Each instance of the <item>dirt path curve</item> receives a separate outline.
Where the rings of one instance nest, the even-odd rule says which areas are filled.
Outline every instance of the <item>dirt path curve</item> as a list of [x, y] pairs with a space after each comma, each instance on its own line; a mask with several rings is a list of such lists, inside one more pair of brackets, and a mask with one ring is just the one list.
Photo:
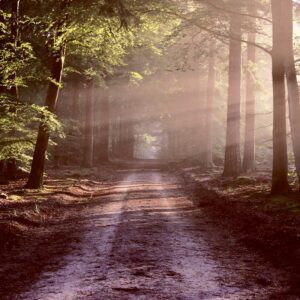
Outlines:
[[259, 258], [245, 250], [226, 234], [221, 232], [204, 214], [200, 208], [195, 208], [177, 178], [158, 170], [137, 170], [136, 172], [128, 173], [123, 181], [115, 187], [114, 191], [105, 202], [94, 207], [87, 209], [73, 226], [74, 244], [71, 245], [69, 254], [61, 258], [59, 269], [47, 266], [37, 282], [16, 299], [40, 300], [55, 299], [267, 299], [274, 298], [284, 284], [284, 278]]

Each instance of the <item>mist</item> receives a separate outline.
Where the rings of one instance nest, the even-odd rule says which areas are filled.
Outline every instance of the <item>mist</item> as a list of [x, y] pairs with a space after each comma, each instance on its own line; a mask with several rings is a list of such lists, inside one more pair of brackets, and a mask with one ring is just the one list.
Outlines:
[[252, 299], [299, 299], [300, 257], [299, 247], [300, 225], [299, 185], [300, 181], [300, 95], [299, 90], [300, 68], [300, 2], [289, 0], [188, 0], [0, 0], [0, 253], [0, 299]]

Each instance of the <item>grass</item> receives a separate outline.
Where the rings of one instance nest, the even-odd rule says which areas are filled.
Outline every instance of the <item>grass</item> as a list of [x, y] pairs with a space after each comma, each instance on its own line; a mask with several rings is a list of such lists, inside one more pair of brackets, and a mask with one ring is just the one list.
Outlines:
[[294, 213], [300, 213], [300, 206], [299, 199], [292, 195], [290, 196], [276, 196], [271, 198], [272, 204], [274, 205], [273, 210], [278, 211], [284, 211]]

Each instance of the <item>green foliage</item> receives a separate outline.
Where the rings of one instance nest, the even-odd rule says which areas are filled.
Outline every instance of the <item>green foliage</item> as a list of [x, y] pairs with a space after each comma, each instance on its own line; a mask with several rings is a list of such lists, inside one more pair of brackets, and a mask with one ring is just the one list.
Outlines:
[[64, 137], [63, 129], [61, 124], [54, 114], [50, 113], [45, 107], [41, 107], [37, 105], [13, 101], [6, 96], [0, 96], [0, 126], [1, 130], [0, 135], [0, 160], [13, 159], [17, 160], [23, 168], [28, 168], [32, 155], [37, 134], [37, 129], [40, 123], [45, 124], [51, 132], [62, 138]]
[[[21, 7], [19, 19], [20, 36], [15, 40], [11, 30], [12, 16], [9, 5], [6, 12], [1, 11], [0, 26], [0, 85], [5, 88], [5, 92], [9, 92], [12, 87], [18, 87], [20, 91], [20, 98], [18, 102], [4, 94], [1, 96], [0, 107], [1, 120], [0, 147], [0, 160], [11, 158], [16, 160], [27, 168], [31, 159], [37, 135], [37, 129], [40, 122], [46, 124], [50, 131], [62, 136], [62, 126], [54, 115], [48, 112], [46, 108], [38, 106], [51, 79], [51, 59], [59, 55], [65, 55], [65, 67], [62, 80], [58, 87], [63, 88], [65, 83], [75, 81], [83, 83], [93, 81], [96, 86], [104, 86], [107, 81], [115, 80], [119, 83], [135, 88], [148, 77], [165, 68], [171, 62], [165, 59], [166, 51], [170, 44], [175, 42], [174, 31], [181, 23], [177, 17], [168, 17], [164, 14], [158, 13], [175, 6], [173, 1], [145, 0], [136, 1], [128, 0], [52, 0], [46, 1], [24, 0]], [[33, 99], [34, 104], [25, 103], [25, 99]]]
[[67, 63], [66, 67], [68, 79], [72, 79], [75, 75], [85, 80], [90, 80], [92, 79], [99, 83], [101, 83], [105, 77], [113, 74], [116, 67], [124, 65], [123, 59], [126, 54], [127, 47], [133, 46], [132, 40], [133, 38], [132, 33], [120, 27], [120, 24], [117, 18], [111, 19], [92, 18], [83, 25], [78, 25], [74, 27], [74, 31], [70, 35], [69, 50], [67, 56]]
[[138, 85], [139, 82], [143, 80], [143, 76], [140, 73], [136, 72], [131, 72], [130, 75], [130, 83], [135, 84], [133, 85]]
[[[10, 89], [13, 85], [22, 86], [26, 86], [26, 81], [28, 77], [28, 66], [33, 63], [34, 58], [33, 50], [31, 44], [27, 42], [20, 39], [19, 38], [17, 42], [13, 40], [12, 35], [9, 24], [10, 24], [12, 16], [10, 14], [0, 10], [2, 22], [0, 22], [0, 70], [1, 86]], [[23, 20], [21, 18], [21, 23]]]
[[147, 142], [145, 143], [149, 145], [156, 141], [156, 138], [153, 136], [149, 134], [144, 134], [143, 139], [144, 137], [144, 141]]

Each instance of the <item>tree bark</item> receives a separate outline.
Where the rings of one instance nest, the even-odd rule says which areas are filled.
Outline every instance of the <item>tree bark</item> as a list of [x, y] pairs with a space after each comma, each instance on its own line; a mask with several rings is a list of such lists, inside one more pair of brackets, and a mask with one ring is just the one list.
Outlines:
[[86, 109], [85, 120], [84, 141], [83, 166], [84, 167], [89, 168], [93, 167], [93, 162], [94, 140], [94, 103], [93, 82], [88, 82], [86, 88]]
[[111, 145], [112, 149], [111, 150], [111, 154], [114, 159], [118, 158], [118, 149], [119, 131], [119, 117], [117, 108], [115, 103], [113, 101], [111, 104], [110, 114], [111, 116], [113, 121], [111, 125]]
[[[41, 124], [39, 128], [38, 135], [35, 147], [31, 169], [28, 181], [25, 188], [33, 189], [37, 189], [43, 187], [43, 179], [46, 154], [50, 137], [48, 128], [45, 124]], [[65, 48], [61, 46], [60, 50], [54, 53], [51, 58], [51, 80], [48, 86], [47, 94], [46, 98], [45, 105], [50, 112], [54, 112], [56, 107], [59, 93], [59, 84], [61, 83], [61, 79], [63, 70], [65, 53]]]
[[125, 118], [125, 114], [123, 106], [119, 111], [119, 123], [118, 142], [118, 155], [119, 159], [125, 159], [126, 157], [126, 141], [127, 129], [126, 131], [127, 126], [126, 124], [127, 120]]
[[293, 40], [293, 4], [291, 0], [287, 0], [285, 4], [285, 8], [283, 11], [282, 24], [285, 28], [285, 33], [284, 37], [285, 39], [282, 45], [284, 47], [285, 59], [285, 68], [288, 93], [289, 113], [289, 117], [290, 123], [293, 148], [295, 160], [296, 170], [299, 183], [300, 181], [300, 104], [299, 89], [297, 79], [297, 74], [295, 64], [295, 60]]
[[116, 116], [115, 132], [114, 137], [115, 137], [114, 148], [115, 149], [114, 152], [115, 158], [120, 159], [121, 159], [123, 154], [122, 151], [122, 123], [121, 114], [119, 110], [120, 109], [117, 109]]
[[128, 105], [121, 107], [120, 112], [119, 110], [120, 116], [119, 141], [119, 157], [122, 159], [126, 159], [130, 160], [133, 159], [134, 153], [134, 124], [133, 122], [130, 104], [126, 104]]
[[123, 145], [124, 153], [124, 158], [130, 160], [134, 158], [134, 131], [133, 124], [132, 120], [126, 120], [123, 125], [124, 127]]
[[243, 168], [244, 173], [251, 172], [255, 170], [255, 99], [255, 78], [253, 72], [253, 67], [256, 61], [256, 49], [254, 45], [256, 38], [256, 33], [252, 32], [248, 34], [248, 41], [252, 44], [248, 44], [247, 49], [247, 59], [246, 82], [246, 101], [245, 124], [245, 136], [244, 145]]
[[205, 115], [205, 133], [204, 152], [203, 161], [204, 167], [213, 167], [213, 117], [214, 109], [215, 87], [215, 79], [216, 71], [215, 73], [216, 53], [216, 42], [213, 38], [210, 43], [209, 58], [208, 74], [207, 85], [206, 106]]
[[111, 138], [112, 140], [111, 147], [112, 145], [111, 154], [114, 159], [117, 158], [118, 152], [117, 154], [117, 150], [118, 130], [118, 123], [116, 119], [112, 124], [111, 127], [112, 131], [112, 135]]
[[75, 80], [72, 85], [72, 90], [71, 94], [72, 100], [71, 104], [72, 114], [72, 118], [77, 121], [80, 121], [80, 83], [78, 80]]
[[290, 189], [288, 182], [288, 166], [287, 143], [286, 118], [285, 80], [285, 61], [284, 56], [285, 56], [283, 44], [284, 40], [284, 36], [286, 33], [282, 25], [282, 12], [285, 8], [286, 2], [285, 0], [272, 0], [273, 30], [272, 70], [273, 86], [273, 111], [274, 109], [273, 118], [273, 161], [272, 184], [272, 194], [279, 195], [288, 193]]
[[241, 171], [240, 144], [240, 110], [241, 68], [241, 16], [232, 14], [230, 22], [230, 35], [231, 37], [229, 49], [229, 84], [228, 97], [227, 120], [226, 142], [225, 151], [224, 171], [223, 176], [238, 176]]
[[103, 91], [103, 96], [100, 101], [100, 140], [98, 152], [98, 158], [100, 162], [107, 162], [109, 159], [109, 145], [110, 123], [110, 109], [109, 96], [108, 91]]

